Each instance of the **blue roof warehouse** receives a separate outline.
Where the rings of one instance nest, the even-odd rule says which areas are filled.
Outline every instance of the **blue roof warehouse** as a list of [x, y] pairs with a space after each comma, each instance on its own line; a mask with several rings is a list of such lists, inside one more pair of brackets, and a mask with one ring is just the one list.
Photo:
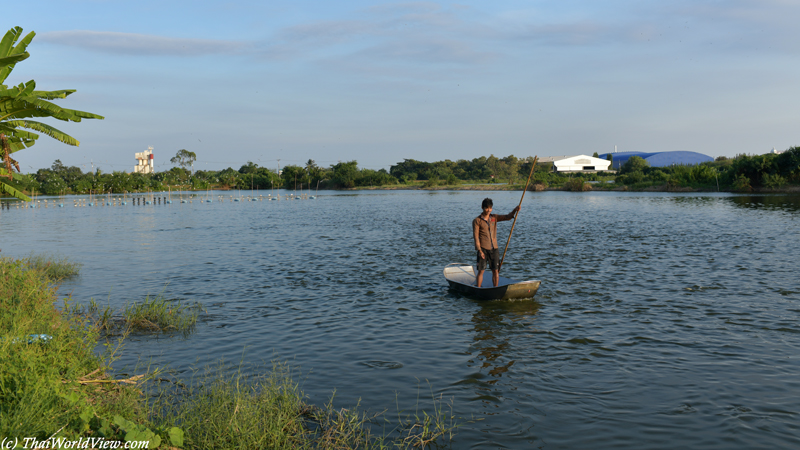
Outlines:
[[602, 159], [608, 159], [608, 155], [613, 156], [611, 168], [618, 169], [632, 156], [639, 156], [648, 162], [651, 167], [662, 167], [676, 165], [694, 165], [706, 162], [710, 162], [715, 160], [711, 157], [700, 153], [688, 151], [669, 151], [665, 152], [654, 152], [650, 153], [642, 152], [625, 152], [605, 153], [598, 156]]

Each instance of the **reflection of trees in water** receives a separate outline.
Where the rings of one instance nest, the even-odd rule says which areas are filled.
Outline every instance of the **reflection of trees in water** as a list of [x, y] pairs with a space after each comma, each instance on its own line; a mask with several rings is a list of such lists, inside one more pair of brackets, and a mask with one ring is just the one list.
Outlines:
[[800, 211], [800, 194], [793, 194], [765, 194], [739, 195], [727, 197], [707, 196], [697, 196], [699, 197], [687, 196], [665, 197], [663, 199], [653, 198], [648, 199], [652, 203], [656, 203], [660, 201], [668, 201], [677, 205], [697, 207], [713, 206], [722, 202], [730, 202], [733, 206], [750, 209], [757, 209], [780, 210], [790, 212]]
[[468, 362], [473, 363], [481, 362], [480, 371], [485, 371], [494, 379], [484, 382], [489, 385], [495, 384], [502, 375], [507, 372], [514, 364], [516, 360], [507, 358], [510, 345], [509, 338], [514, 335], [513, 330], [522, 327], [528, 326], [537, 312], [539, 305], [535, 301], [525, 300], [523, 301], [493, 301], [483, 303], [481, 307], [473, 316], [474, 344], [472, 348], [473, 352], [477, 349], [477, 356]]
[[789, 212], [795, 212], [800, 211], [800, 195], [748, 195], [744, 196], [737, 196], [729, 198], [733, 205], [738, 207], [754, 209], [760, 209], [783, 210]]

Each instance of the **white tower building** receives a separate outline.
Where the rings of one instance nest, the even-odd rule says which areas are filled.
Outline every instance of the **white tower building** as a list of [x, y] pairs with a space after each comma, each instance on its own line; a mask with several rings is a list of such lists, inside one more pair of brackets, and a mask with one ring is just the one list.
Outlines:
[[135, 157], [137, 161], [137, 163], [134, 168], [134, 173], [140, 173], [149, 174], [154, 172], [154, 162], [153, 147], [149, 146], [147, 150], [143, 152], [135, 153]]

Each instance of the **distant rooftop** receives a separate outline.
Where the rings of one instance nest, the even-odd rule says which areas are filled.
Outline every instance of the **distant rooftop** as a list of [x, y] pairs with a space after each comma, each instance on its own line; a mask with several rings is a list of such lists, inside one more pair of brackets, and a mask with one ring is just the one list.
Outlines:
[[706, 162], [710, 162], [714, 160], [712, 157], [700, 153], [688, 151], [669, 151], [665, 152], [653, 152], [649, 153], [643, 152], [627, 152], [605, 153], [598, 157], [602, 159], [607, 159], [608, 155], [612, 155], [612, 168], [619, 169], [631, 156], [638, 156], [644, 159], [649, 163], [651, 167], [662, 167], [676, 165], [694, 165]]

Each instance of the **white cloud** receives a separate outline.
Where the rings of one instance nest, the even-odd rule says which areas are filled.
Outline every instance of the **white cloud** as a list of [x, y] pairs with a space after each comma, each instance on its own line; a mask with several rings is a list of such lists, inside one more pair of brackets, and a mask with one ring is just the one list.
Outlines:
[[476, 64], [486, 62], [494, 58], [497, 54], [490, 52], [477, 51], [469, 44], [463, 41], [443, 39], [423, 39], [413, 40], [395, 41], [375, 46], [359, 52], [358, 57], [379, 58], [383, 60], [406, 61], [433, 63], [447, 63]]
[[476, 34], [482, 34], [484, 38], [492, 33], [476, 33], [484, 27], [468, 23], [458, 16], [457, 12], [467, 10], [462, 7], [444, 8], [437, 3], [425, 2], [416, 2], [373, 6], [349, 19], [328, 21], [296, 25], [279, 30], [273, 38], [264, 42], [262, 54], [269, 58], [289, 58], [318, 57], [328, 63], [336, 59], [343, 60], [353, 59], [368, 64], [403, 63], [444, 64], [480, 64], [495, 57], [498, 52], [482, 50], [483, 42], [476, 38]]
[[297, 44], [330, 45], [346, 42], [364, 35], [375, 35], [380, 31], [375, 25], [364, 21], [348, 20], [342, 21], [329, 21], [306, 24], [289, 27], [281, 31], [278, 36], [281, 41]]
[[134, 55], [194, 56], [240, 53], [246, 50], [249, 44], [244, 42], [200, 39], [190, 39], [128, 33], [84, 30], [74, 30], [70, 31], [57, 31], [43, 33], [37, 37], [37, 41], [53, 44], [70, 46], [107, 53]]
[[612, 32], [608, 26], [594, 22], [580, 22], [578, 23], [554, 24], [530, 25], [518, 31], [509, 33], [510, 36], [519, 39], [526, 39], [536, 41], [547, 44], [562, 45], [590, 45], [606, 42], [611, 36]]
[[800, 30], [796, 25], [796, 18], [800, 16], [800, 2], [784, 0], [734, 0], [722, 2], [716, 1], [693, 1], [666, 5], [659, 11], [663, 20], [667, 22], [678, 23], [686, 34], [703, 37], [708, 40], [714, 40], [732, 51], [739, 53], [746, 51], [751, 53], [778, 52], [794, 54], [800, 52]]

